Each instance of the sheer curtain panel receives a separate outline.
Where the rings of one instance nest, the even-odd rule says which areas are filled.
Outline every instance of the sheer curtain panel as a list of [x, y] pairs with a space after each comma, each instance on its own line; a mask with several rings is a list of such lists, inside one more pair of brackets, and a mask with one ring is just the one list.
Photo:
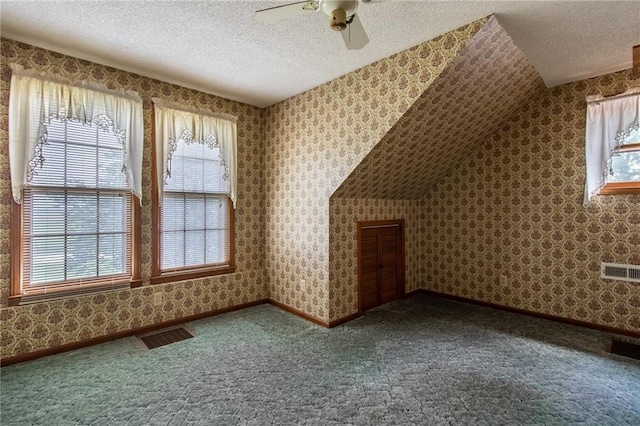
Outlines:
[[605, 185], [609, 161], [615, 151], [624, 141], [624, 136], [632, 126], [637, 125], [640, 120], [640, 88], [633, 88], [618, 96], [605, 98], [600, 95], [587, 97], [586, 140], [586, 179], [583, 206], [589, 206], [591, 198]]
[[34, 173], [43, 164], [42, 146], [47, 142], [47, 126], [51, 119], [71, 119], [84, 123], [91, 123], [105, 130], [113, 131], [124, 148], [124, 157], [122, 169], [126, 176], [128, 185], [132, 193], [141, 199], [142, 185], [143, 118], [142, 100], [136, 92], [119, 90], [109, 90], [103, 85], [85, 82], [75, 83], [61, 77], [45, 74], [32, 69], [28, 70], [17, 64], [10, 64], [12, 72], [9, 105], [9, 154], [12, 194], [17, 203], [21, 202], [23, 188], [29, 185]]
[[237, 161], [236, 143], [237, 139], [237, 128], [236, 117], [225, 114], [215, 114], [209, 111], [186, 107], [159, 99], [153, 97], [155, 120], [155, 142], [156, 164], [158, 164], [156, 177], [159, 191], [162, 192], [167, 177], [171, 176], [171, 159], [179, 140], [190, 141], [200, 141], [214, 147], [219, 148], [220, 156], [225, 172], [223, 177], [228, 183], [229, 196], [235, 209], [237, 194], [237, 179], [236, 175]]

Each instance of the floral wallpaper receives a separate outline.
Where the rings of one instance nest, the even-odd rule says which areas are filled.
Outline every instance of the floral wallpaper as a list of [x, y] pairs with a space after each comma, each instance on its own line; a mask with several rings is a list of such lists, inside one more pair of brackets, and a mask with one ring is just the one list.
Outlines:
[[[600, 93], [610, 95], [640, 84], [638, 73], [624, 72], [546, 90], [530, 65], [493, 16], [478, 21], [380, 61], [263, 110], [251, 106], [15, 42], [2, 39], [0, 71], [0, 217], [0, 279], [1, 353], [2, 359], [218, 309], [270, 298], [328, 323], [357, 312], [356, 225], [358, 221], [405, 219], [406, 292], [421, 288], [538, 312], [636, 331], [640, 330], [640, 286], [599, 279], [599, 261], [640, 264], [640, 195], [598, 197], [589, 210], [582, 209], [585, 95]], [[77, 80], [88, 80], [139, 92], [144, 101], [145, 137], [142, 222], [142, 288], [8, 308], [11, 197], [8, 164], [8, 112], [10, 61]], [[236, 213], [236, 274], [151, 286], [151, 96], [238, 116], [238, 207]], [[164, 293], [160, 307], [152, 304], [154, 291]], [[499, 284], [503, 274], [508, 284]]]
[[390, 220], [404, 219], [405, 265], [405, 289], [406, 293], [416, 290], [421, 286], [420, 275], [420, 200], [353, 199], [330, 197], [330, 223], [329, 264], [330, 284], [329, 288], [330, 296], [330, 321], [336, 321], [358, 312], [357, 239], [357, 223], [365, 221]]
[[[640, 284], [600, 279], [600, 261], [640, 265], [640, 194], [596, 197], [588, 209], [583, 208], [586, 96], [597, 94], [610, 96], [640, 85], [640, 73], [630, 70], [543, 90], [541, 95], [515, 113], [501, 129], [490, 137], [460, 164], [429, 190], [421, 202], [421, 275], [424, 288], [435, 291], [521, 309], [633, 331], [640, 332]], [[506, 276], [506, 284], [500, 282], [500, 275]]]
[[329, 258], [331, 322], [352, 315], [358, 311], [356, 223], [363, 220], [404, 218], [406, 222], [406, 292], [420, 288], [421, 278], [415, 269], [420, 262], [418, 236], [420, 232], [414, 209], [418, 200], [448, 171], [455, 167], [489, 137], [518, 108], [537, 96], [545, 86], [533, 67], [493, 16], [464, 46], [442, 72], [346, 179], [331, 197]]
[[[2, 38], [0, 78], [0, 245], [3, 254], [0, 258], [0, 311], [2, 326], [0, 333], [2, 359], [23, 354], [187, 316], [267, 298], [268, 292], [263, 266], [263, 167], [264, 153], [262, 141], [263, 110], [247, 105], [38, 48]], [[137, 91], [143, 99], [145, 132], [143, 166], [142, 246], [142, 267], [143, 287], [111, 293], [15, 307], [6, 306], [10, 288], [10, 210], [12, 200], [10, 190], [8, 152], [8, 107], [11, 72], [8, 66], [11, 62], [62, 76], [76, 81], [85, 80], [104, 84], [110, 88], [120, 88]], [[235, 243], [237, 272], [230, 275], [150, 286], [151, 260], [151, 159], [152, 97], [214, 111], [236, 115], [238, 119], [238, 204], [236, 212], [236, 235]], [[159, 306], [152, 305], [153, 292], [162, 292], [164, 303]]]
[[[348, 310], [341, 306], [353, 304], [353, 291], [346, 292], [330, 284], [330, 230], [330, 198], [334, 191], [416, 100], [441, 74], [465, 45], [488, 20], [483, 19], [368, 66], [268, 108], [265, 117], [265, 137], [267, 148], [265, 156], [265, 233], [265, 261], [271, 298], [324, 321], [336, 319], [330, 310], [342, 312]], [[333, 297], [340, 299], [344, 293], [346, 300], [330, 301]]]
[[435, 182], [469, 155], [485, 140], [499, 129], [509, 115], [538, 95], [546, 87], [532, 65], [493, 16], [465, 45], [453, 60], [405, 113], [340, 186], [333, 196], [347, 198], [420, 199]]

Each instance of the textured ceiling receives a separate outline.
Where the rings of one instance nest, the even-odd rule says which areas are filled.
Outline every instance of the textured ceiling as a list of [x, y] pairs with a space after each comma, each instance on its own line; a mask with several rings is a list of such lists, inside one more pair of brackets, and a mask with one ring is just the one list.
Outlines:
[[278, 24], [266, 24], [253, 19], [254, 11], [287, 2], [248, 1], [1, 1], [0, 31], [2, 36], [78, 57], [262, 107], [270, 105], [485, 16], [494, 13], [549, 86], [628, 68], [632, 64], [631, 46], [640, 44], [640, 8], [637, 1], [619, 2], [511, 1], [389, 1], [360, 5], [359, 14], [371, 41], [363, 50], [347, 51], [340, 36], [330, 31], [324, 16], [319, 12], [293, 18]]
[[506, 121], [513, 112], [539, 95], [544, 86], [535, 69], [493, 16], [485, 25], [465, 46], [445, 69], [356, 168], [333, 195], [338, 198], [419, 199], [443, 176], [490, 138]]

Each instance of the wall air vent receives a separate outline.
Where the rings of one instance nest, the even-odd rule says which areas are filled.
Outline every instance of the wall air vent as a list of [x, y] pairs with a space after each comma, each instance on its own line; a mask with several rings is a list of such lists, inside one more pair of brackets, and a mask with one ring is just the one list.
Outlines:
[[629, 265], [601, 262], [601, 278], [633, 282], [637, 282], [640, 283], [640, 265]]

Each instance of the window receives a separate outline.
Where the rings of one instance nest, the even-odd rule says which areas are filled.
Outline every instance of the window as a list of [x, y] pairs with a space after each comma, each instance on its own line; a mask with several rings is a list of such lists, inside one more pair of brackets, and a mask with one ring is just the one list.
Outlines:
[[619, 95], [606, 98], [600, 95], [587, 96], [587, 105], [585, 144], [586, 175], [585, 179], [584, 206], [588, 207], [593, 196], [599, 194], [609, 194], [640, 193], [640, 139], [638, 135], [638, 129], [640, 125], [640, 88], [632, 88]]
[[[138, 198], [132, 194], [132, 180], [139, 182], [136, 170], [141, 170], [141, 149], [132, 149], [132, 141], [121, 128], [134, 129], [141, 123], [141, 101], [139, 120], [124, 119], [130, 126], [113, 120], [110, 115], [121, 118], [119, 113], [105, 106], [112, 96], [105, 92], [96, 92], [51, 80], [40, 80], [19, 68], [14, 70], [10, 95], [10, 157], [12, 185], [15, 202], [12, 211], [12, 289], [10, 300], [12, 304], [25, 303], [132, 286], [140, 284], [139, 267], [139, 217]], [[74, 111], [68, 111], [59, 105], [74, 105]], [[20, 174], [16, 170], [24, 173], [24, 179], [20, 181]], [[123, 99], [123, 104], [129, 105], [129, 99]], [[137, 135], [143, 135], [140, 127]]]
[[[155, 193], [154, 216], [157, 220], [157, 228], [154, 233], [154, 266], [152, 282], [159, 283], [234, 272], [234, 213], [231, 188], [235, 186], [230, 172], [235, 170], [235, 124], [224, 120], [163, 107], [163, 102], [155, 99], [156, 139], [155, 144], [156, 174], [160, 178], [155, 183]], [[157, 129], [169, 129], [181, 132], [172, 136]], [[234, 130], [227, 135], [222, 127], [228, 127]], [[225, 152], [233, 151], [231, 159]]]
[[23, 286], [26, 290], [63, 283], [67, 285], [77, 282], [112, 280], [127, 281], [131, 275], [131, 195], [127, 188], [126, 177], [121, 170], [125, 151], [112, 131], [101, 131], [97, 125], [86, 125], [69, 120], [52, 119], [47, 126], [48, 138], [42, 149], [43, 165], [35, 171], [30, 185], [23, 193], [23, 211], [22, 215], [24, 260], [23, 265]]
[[606, 183], [600, 191], [600, 194], [606, 194], [629, 193], [640, 192], [640, 126], [637, 124], [627, 132], [620, 134], [621, 145], [613, 151], [614, 152], [609, 161], [609, 168]]

